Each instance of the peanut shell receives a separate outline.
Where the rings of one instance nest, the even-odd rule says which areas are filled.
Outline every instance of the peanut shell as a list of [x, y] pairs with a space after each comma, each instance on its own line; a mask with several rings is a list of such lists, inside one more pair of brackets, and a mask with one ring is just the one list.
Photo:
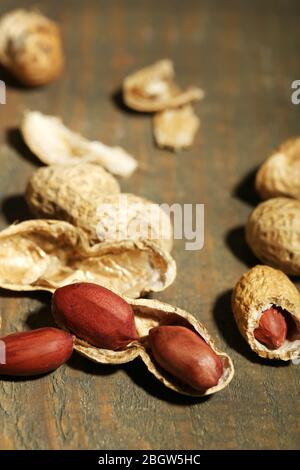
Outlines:
[[144, 240], [136, 241], [106, 242], [90, 247], [85, 233], [67, 222], [52, 220], [31, 220], [12, 225], [0, 232], [0, 287], [15, 291], [26, 291], [43, 290], [52, 292], [57, 288], [76, 281], [84, 281], [98, 283], [112, 290], [125, 294], [130, 297], [137, 297], [146, 292], [163, 290], [174, 281], [176, 274], [176, 264], [170, 255], [153, 242]]
[[66, 165], [84, 162], [89, 162], [103, 166], [108, 171], [113, 174], [124, 177], [130, 176], [137, 169], [137, 162], [133, 157], [120, 147], [110, 147], [98, 141], [90, 141], [79, 134], [72, 131], [66, 127], [58, 117], [45, 115], [37, 111], [29, 111], [24, 114], [21, 126], [21, 131], [25, 142], [32, 152], [44, 163], [48, 165]]
[[[103, 241], [108, 241], [128, 239], [152, 239], [164, 249], [170, 251], [172, 247], [172, 226], [169, 216], [157, 205], [143, 198], [130, 194], [119, 194], [119, 184], [101, 168], [91, 164], [79, 164], [75, 166], [56, 166], [42, 167], [35, 172], [28, 183], [26, 191], [26, 199], [29, 207], [33, 214], [40, 218], [62, 219], [69, 222], [85, 231], [87, 235], [91, 245]], [[142, 226], [143, 231], [139, 230]]]
[[239, 330], [253, 351], [263, 358], [274, 359], [280, 359], [285, 361], [292, 360], [296, 360], [300, 358], [300, 340], [292, 340], [286, 339], [282, 346], [276, 350], [271, 350], [254, 338], [254, 330], [258, 327], [260, 318], [263, 312], [272, 306], [280, 307], [290, 313], [300, 333], [300, 296], [298, 290], [284, 273], [268, 266], [257, 265], [242, 276], [235, 286], [232, 296], [232, 310]]
[[205, 93], [199, 88], [193, 87], [188, 88], [182, 92], [175, 82], [175, 76], [173, 64], [171, 60], [165, 59], [157, 62], [150, 66], [141, 69], [125, 78], [123, 85], [123, 97], [127, 106], [135, 110], [143, 112], [155, 112], [164, 110], [168, 108], [174, 108], [179, 107], [196, 100], [202, 99]]
[[[26, 195], [28, 203], [33, 212], [51, 218], [66, 218], [68, 221], [68, 214], [65, 214], [64, 206], [67, 205], [65, 201], [69, 201], [69, 205], [80, 206], [78, 199], [83, 200], [87, 204], [103, 195], [120, 193], [120, 187], [118, 181], [101, 167], [91, 163], [78, 163], [73, 165], [53, 165], [46, 167], [42, 167], [36, 171], [27, 186]], [[39, 207], [43, 208], [39, 212]]]
[[[234, 372], [233, 364], [230, 357], [225, 353], [220, 351], [215, 345], [211, 337], [205, 327], [192, 315], [178, 308], [156, 300], [148, 299], [143, 299], [133, 300], [122, 296], [132, 307], [134, 312], [136, 329], [140, 337], [140, 341], [134, 341], [121, 351], [113, 351], [97, 348], [78, 338], [75, 339], [75, 348], [79, 353], [95, 362], [105, 364], [121, 364], [131, 361], [140, 356], [147, 368], [155, 377], [167, 387], [179, 393], [192, 396], [202, 396], [211, 394], [221, 390], [227, 386], [232, 379]], [[148, 344], [148, 334], [150, 329], [156, 326], [163, 325], [179, 325], [188, 327], [200, 335], [209, 345], [221, 359], [224, 369], [223, 374], [217, 386], [211, 388], [202, 393], [182, 383], [157, 366], [154, 362]]]
[[185, 148], [190, 147], [193, 143], [195, 135], [200, 125], [200, 121], [194, 111], [192, 106], [187, 105], [183, 107], [175, 109], [168, 109], [156, 114], [153, 119], [153, 128], [155, 140], [158, 146], [162, 148], [166, 147], [176, 151]]
[[274, 198], [259, 204], [251, 213], [246, 226], [246, 238], [247, 242], [257, 257], [265, 263], [276, 268], [280, 269], [287, 274], [294, 275], [300, 275], [300, 201], [287, 198]]
[[277, 151], [272, 154], [261, 166], [258, 171], [256, 177], [256, 188], [262, 199], [268, 199], [274, 197], [286, 196], [291, 198], [300, 199], [300, 138], [295, 138], [287, 141], [282, 144]]
[[5, 14], [0, 21], [0, 62], [6, 67], [24, 84], [31, 86], [43, 85], [57, 78], [62, 72], [64, 64], [64, 57], [60, 30], [57, 24], [36, 11], [18, 9]]

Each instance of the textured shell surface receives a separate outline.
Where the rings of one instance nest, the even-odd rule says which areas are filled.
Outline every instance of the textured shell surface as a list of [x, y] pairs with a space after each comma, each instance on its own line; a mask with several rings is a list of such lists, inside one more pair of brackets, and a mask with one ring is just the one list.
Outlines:
[[196, 100], [202, 99], [204, 95], [203, 90], [194, 86], [181, 91], [175, 82], [175, 78], [174, 67], [172, 61], [168, 59], [164, 59], [157, 62], [150, 66], [141, 69], [125, 78], [123, 85], [123, 97], [127, 106], [137, 111], [150, 112], [162, 111], [168, 108], [175, 108], [186, 104]]
[[62, 72], [64, 64], [64, 57], [60, 30], [57, 24], [36, 11], [18, 9], [9, 12], [2, 16], [0, 20], [0, 62], [5, 66], [24, 84], [32, 86], [45, 84], [57, 78]]
[[119, 184], [115, 178], [98, 165], [90, 163], [78, 163], [73, 165], [51, 165], [46, 167], [42, 167], [35, 171], [28, 183], [26, 190], [26, 200], [33, 214], [40, 217], [63, 219], [72, 222], [79, 220], [84, 217], [84, 212], [90, 212], [89, 208], [91, 204], [97, 205], [97, 200], [104, 195], [121, 193]]
[[282, 346], [275, 350], [270, 350], [254, 338], [254, 331], [258, 326], [260, 318], [263, 312], [272, 306], [279, 307], [285, 310], [290, 314], [299, 332], [300, 332], [300, 296], [298, 290], [286, 275], [281, 271], [268, 266], [261, 265], [257, 265], [244, 274], [237, 283], [232, 294], [232, 310], [239, 330], [250, 346], [259, 356], [271, 359], [291, 360], [300, 358], [300, 339], [292, 340], [286, 339]]
[[[98, 219], [97, 232], [98, 239], [105, 240], [111, 236], [110, 233], [118, 239], [148, 239], [154, 241], [167, 251], [171, 251], [173, 244], [173, 230], [170, 216], [157, 204], [144, 198], [132, 194], [122, 193], [102, 197], [100, 205], [97, 208], [97, 215]], [[111, 232], [113, 227], [116, 228], [115, 232]]]
[[296, 275], [300, 275], [300, 201], [294, 199], [284, 198], [273, 198], [259, 204], [250, 215], [246, 227], [246, 238], [249, 245], [255, 254], [260, 260], [269, 265], [282, 270], [287, 274]]
[[[77, 338], [75, 341], [75, 349], [84, 356], [98, 363], [111, 364], [119, 364], [131, 361], [140, 356], [149, 371], [160, 381], [167, 387], [179, 393], [194, 396], [198, 396], [209, 395], [225, 388], [233, 378], [234, 372], [233, 364], [231, 359], [228, 355], [217, 348], [207, 330], [193, 315], [178, 308], [156, 300], [150, 299], [130, 299], [122, 296], [132, 307], [134, 312], [136, 328], [140, 337], [140, 341], [135, 341], [131, 343], [122, 351], [113, 351], [97, 348]], [[147, 336], [150, 329], [159, 325], [180, 325], [190, 328], [201, 336], [219, 356], [222, 362], [224, 370], [221, 378], [216, 386], [209, 389], [203, 394], [182, 383], [157, 366], [152, 357], [149, 349]]]
[[52, 218], [65, 220], [82, 229], [87, 235], [91, 245], [104, 241], [148, 239], [153, 240], [165, 250], [170, 252], [173, 242], [173, 231], [170, 216], [161, 209], [159, 205], [138, 196], [130, 194], [119, 194], [120, 189], [117, 181], [100, 167], [88, 163], [71, 166], [51, 166], [38, 169], [31, 178], [26, 188], [26, 200], [33, 214], [38, 217]]
[[64, 165], [85, 162], [90, 162], [101, 165], [108, 171], [113, 174], [124, 177], [130, 176], [137, 168], [137, 160], [120, 147], [111, 147], [106, 145], [99, 141], [91, 141], [76, 133], [67, 128], [58, 117], [45, 115], [37, 111], [28, 111], [24, 114], [21, 126], [21, 131], [26, 144], [35, 155], [44, 163], [48, 165]]
[[137, 242], [129, 241], [99, 243], [93, 247], [89, 246], [85, 233], [67, 222], [52, 220], [31, 220], [15, 224], [0, 232], [0, 286], [7, 289], [17, 291], [44, 290], [53, 292], [57, 288], [73, 282], [84, 281], [97, 283], [131, 297], [138, 297], [146, 292], [163, 290], [174, 281], [176, 274], [176, 264], [172, 257], [151, 241], [141, 241]]
[[267, 199], [275, 197], [285, 196], [300, 199], [300, 138], [295, 138], [287, 141], [282, 144], [277, 151], [272, 154], [261, 166], [258, 171], [256, 177], [256, 188], [262, 199]]
[[168, 109], [159, 113], [155, 114], [153, 121], [153, 127], [155, 140], [158, 146], [163, 148], [166, 147], [174, 150], [178, 150], [189, 147], [192, 145], [197, 131], [200, 125], [200, 121], [194, 111], [192, 106], [187, 105], [180, 108], [172, 109]]

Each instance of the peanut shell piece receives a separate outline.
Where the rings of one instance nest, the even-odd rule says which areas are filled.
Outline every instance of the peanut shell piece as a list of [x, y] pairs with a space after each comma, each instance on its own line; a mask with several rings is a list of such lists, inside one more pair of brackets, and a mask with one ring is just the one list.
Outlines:
[[192, 106], [187, 105], [183, 107], [175, 109], [168, 109], [156, 114], [153, 119], [153, 127], [155, 140], [158, 146], [162, 148], [169, 148], [176, 151], [185, 148], [189, 147], [193, 144], [195, 135], [200, 125], [200, 121], [194, 111]]
[[[76, 337], [74, 347], [79, 353], [95, 362], [103, 364], [121, 364], [131, 361], [140, 356], [147, 368], [154, 376], [168, 388], [179, 393], [192, 396], [203, 396], [212, 394], [221, 390], [227, 386], [233, 378], [234, 372], [234, 368], [231, 358], [225, 353], [219, 350], [215, 345], [210, 335], [206, 329], [193, 315], [178, 308], [152, 299], [141, 299], [135, 300], [123, 297], [132, 307], [135, 317], [135, 324], [140, 340], [131, 342], [124, 350], [118, 351], [97, 348]], [[224, 370], [218, 384], [202, 393], [181, 382], [160, 368], [153, 360], [148, 344], [148, 334], [150, 329], [159, 325], [179, 325], [187, 327], [197, 333], [204, 339], [220, 358], [222, 362]]]
[[36, 11], [17, 9], [3, 15], [0, 21], [0, 62], [16, 76], [19, 81], [29, 86], [36, 86], [46, 84], [57, 78], [61, 75], [64, 65], [64, 57], [60, 29], [57, 24]]
[[196, 87], [190, 87], [182, 92], [175, 82], [175, 76], [173, 64], [171, 60], [165, 59], [157, 62], [150, 66], [141, 69], [125, 78], [123, 85], [123, 97], [127, 106], [137, 111], [146, 112], [155, 112], [164, 110], [168, 108], [177, 108], [193, 101], [202, 99], [204, 95], [204, 91]]
[[153, 242], [144, 240], [139, 241], [103, 242], [93, 247], [89, 246], [85, 233], [67, 222], [52, 220], [31, 220], [12, 225], [0, 232], [0, 287], [15, 291], [26, 291], [43, 290], [52, 292], [57, 288], [73, 282], [86, 281], [100, 284], [112, 290], [125, 294], [130, 297], [138, 297], [146, 292], [163, 290], [174, 281], [176, 274], [176, 264], [172, 257]]
[[21, 124], [21, 130], [25, 143], [34, 154], [44, 163], [48, 165], [66, 165], [84, 162], [89, 162], [103, 166], [106, 170], [115, 175], [123, 177], [128, 177], [137, 169], [137, 161], [128, 153], [120, 147], [111, 147], [104, 144], [99, 141], [91, 141], [76, 133], [67, 128], [58, 117], [45, 115], [37, 111], [29, 111], [24, 114]]
[[297, 199], [300, 199], [300, 138], [295, 138], [287, 141], [282, 144], [277, 151], [272, 154], [261, 166], [258, 171], [256, 177], [256, 188], [262, 199], [267, 199], [275, 197], [285, 196]]
[[287, 198], [273, 198], [259, 204], [250, 215], [246, 227], [246, 238], [247, 242], [254, 253], [262, 262], [276, 268], [280, 269], [287, 274], [294, 275], [300, 275], [300, 240], [299, 236], [300, 230], [300, 201]]
[[171, 250], [173, 242], [172, 224], [168, 215], [156, 204], [143, 198], [130, 194], [119, 194], [119, 186], [115, 179], [106, 173], [103, 169], [92, 164], [79, 164], [75, 166], [56, 166], [42, 167], [35, 172], [29, 181], [26, 191], [26, 200], [31, 211], [36, 217], [66, 220], [85, 231], [92, 246], [100, 241], [108, 241], [128, 239], [152, 239], [167, 251]]
[[268, 266], [261, 265], [257, 265], [242, 276], [235, 286], [232, 297], [232, 310], [239, 330], [253, 351], [263, 358], [285, 360], [283, 361], [293, 360], [297, 361], [300, 357], [300, 339], [292, 340], [287, 338], [281, 347], [275, 350], [271, 350], [257, 340], [254, 336], [254, 331], [258, 326], [262, 313], [272, 306], [279, 307], [287, 311], [292, 318], [299, 333], [300, 333], [300, 296], [298, 290], [284, 273]]

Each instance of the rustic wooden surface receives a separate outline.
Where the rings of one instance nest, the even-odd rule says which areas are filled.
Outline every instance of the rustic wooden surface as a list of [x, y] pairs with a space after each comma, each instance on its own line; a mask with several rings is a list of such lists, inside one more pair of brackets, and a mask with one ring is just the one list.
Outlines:
[[[299, 448], [300, 440], [299, 368], [286, 364], [264, 362], [251, 352], [235, 327], [230, 309], [230, 290], [241, 274], [256, 261], [244, 244], [243, 225], [257, 198], [253, 189], [253, 171], [269, 152], [283, 140], [299, 133], [300, 107], [291, 104], [291, 81], [300, 78], [299, 58], [300, 44], [299, 26], [300, 6], [299, 1], [165, 1], [67, 1], [55, 0], [38, 3], [42, 10], [63, 25], [67, 64], [63, 78], [47, 87], [33, 90], [22, 89], [1, 70], [1, 78], [7, 82], [7, 105], [0, 105], [1, 127], [1, 226], [29, 217], [22, 196], [28, 177], [39, 164], [22, 143], [17, 128], [23, 108], [29, 108], [62, 116], [68, 125], [92, 138], [99, 138], [109, 144], [121, 144], [138, 157], [142, 169], [122, 184], [123, 190], [131, 191], [159, 202], [205, 203], [206, 246], [199, 252], [185, 251], [182, 241], [177, 243], [174, 252], [178, 265], [178, 275], [174, 286], [155, 297], [187, 309], [205, 322], [220, 344], [233, 358], [236, 370], [235, 379], [226, 390], [206, 400], [195, 400], [173, 394], [157, 382], [138, 361], [121, 367], [98, 366], [75, 354], [68, 364], [50, 375], [32, 380], [0, 380], [0, 449], [119, 449], [136, 449]], [[155, 149], [151, 133], [151, 120], [149, 116], [128, 111], [122, 105], [118, 91], [122, 78], [129, 72], [165, 56], [174, 59], [180, 83], [200, 85], [207, 91], [206, 99], [196, 107], [202, 121], [202, 127], [193, 149], [177, 155]], [[48, 294], [17, 294], [1, 291], [2, 334], [17, 330], [51, 324]], [[1, 0], [0, 13], [17, 6], [30, 6], [28, 1]]]

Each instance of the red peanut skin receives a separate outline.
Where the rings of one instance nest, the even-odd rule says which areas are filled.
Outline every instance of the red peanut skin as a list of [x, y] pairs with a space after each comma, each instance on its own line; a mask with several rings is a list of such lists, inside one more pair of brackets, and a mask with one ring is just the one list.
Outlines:
[[73, 336], [66, 332], [56, 328], [42, 328], [27, 332], [22, 332], [9, 335], [0, 339], [5, 343], [5, 358], [6, 364], [0, 364], [0, 375], [19, 376], [28, 376], [37, 375], [49, 372], [59, 367], [69, 359], [73, 351], [73, 344], [74, 340]]
[[287, 325], [284, 316], [275, 307], [271, 307], [264, 312], [261, 316], [258, 327], [254, 331], [254, 335], [257, 340], [271, 350], [278, 349], [284, 342], [286, 338], [287, 334]]
[[97, 347], [106, 349], [115, 350], [122, 349], [130, 342], [138, 338], [134, 320], [134, 315], [131, 306], [119, 296], [111, 291], [101, 286], [91, 283], [75, 283], [60, 288], [55, 291], [52, 302], [52, 309], [53, 315], [58, 324], [62, 325], [82, 339]]
[[223, 366], [219, 357], [203, 339], [199, 335], [185, 327], [184, 326], [159, 326], [150, 330], [149, 335], [149, 344], [155, 360], [161, 367], [184, 383], [190, 385], [191, 387], [204, 393], [208, 389], [218, 384], [218, 382], [223, 373]]

